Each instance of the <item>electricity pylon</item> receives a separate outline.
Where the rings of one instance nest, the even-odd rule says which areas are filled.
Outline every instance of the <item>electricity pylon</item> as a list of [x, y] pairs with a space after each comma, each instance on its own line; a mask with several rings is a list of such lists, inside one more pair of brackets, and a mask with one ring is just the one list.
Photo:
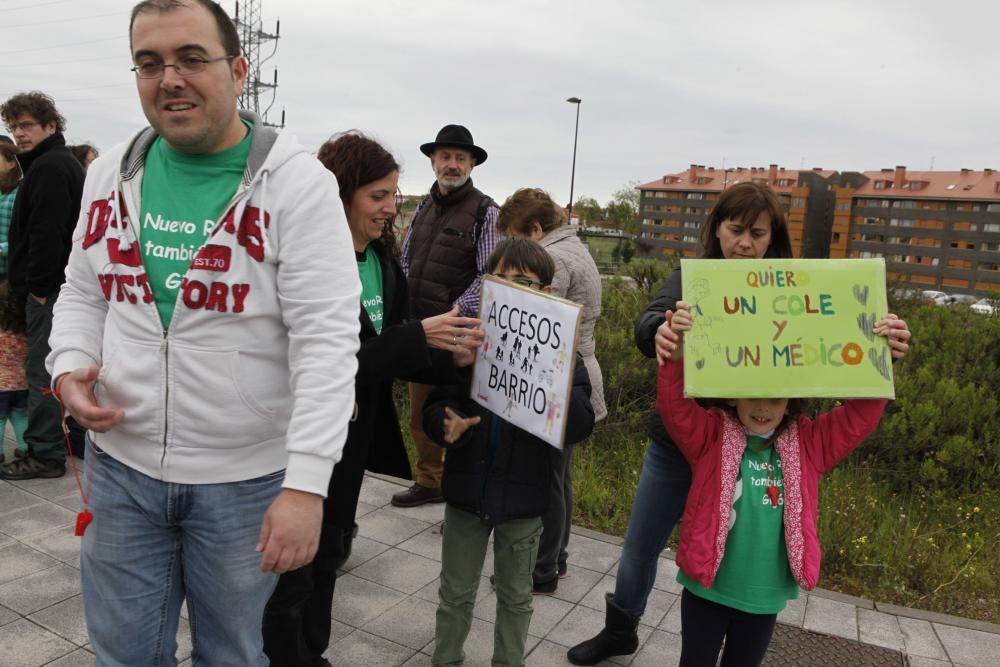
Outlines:
[[[262, 28], [261, 0], [236, 0], [234, 21], [238, 30], [244, 54], [249, 64], [249, 72], [240, 101], [241, 108], [255, 112], [262, 118], [265, 124], [277, 127], [285, 127], [285, 113], [283, 108], [280, 123], [274, 124], [268, 122], [268, 113], [274, 104], [278, 85], [278, 73], [275, 67], [273, 71], [273, 78], [271, 82], [261, 80], [262, 65], [274, 57], [277, 50], [277, 43], [280, 37], [280, 20], [276, 20], [275, 33], [265, 33]], [[268, 55], [262, 58], [263, 45], [273, 42], [273, 47]], [[262, 90], [265, 94], [270, 91], [270, 98], [265, 107], [261, 109]]]

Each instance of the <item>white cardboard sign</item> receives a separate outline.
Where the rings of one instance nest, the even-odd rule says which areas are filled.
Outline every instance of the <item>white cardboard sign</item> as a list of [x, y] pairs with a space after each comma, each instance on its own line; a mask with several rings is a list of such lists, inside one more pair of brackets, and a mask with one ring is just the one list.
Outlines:
[[557, 448], [562, 449], [566, 420], [567, 406], [573, 379], [577, 332], [581, 311], [581, 305], [487, 275], [483, 279], [480, 317], [485, 336], [475, 361], [471, 397], [478, 403], [508, 421]]

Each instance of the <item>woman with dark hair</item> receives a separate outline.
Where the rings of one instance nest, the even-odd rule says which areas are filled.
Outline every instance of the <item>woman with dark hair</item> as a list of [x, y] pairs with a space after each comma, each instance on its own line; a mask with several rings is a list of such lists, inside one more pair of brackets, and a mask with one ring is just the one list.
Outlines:
[[14, 203], [22, 175], [21, 170], [16, 158], [17, 154], [17, 147], [13, 143], [0, 143], [0, 280], [6, 280], [8, 268], [8, 235]]
[[[691, 468], [664, 428], [663, 421], [654, 409], [648, 420], [650, 443], [636, 490], [618, 569], [614, 593], [605, 594], [606, 618], [604, 628], [594, 637], [568, 650], [569, 661], [578, 665], [593, 665], [611, 656], [633, 654], [638, 646], [637, 626], [656, 578], [658, 559], [683, 511], [691, 483]], [[701, 229], [702, 259], [733, 259], [791, 258], [793, 253], [784, 211], [773, 191], [765, 184], [739, 183], [723, 191]], [[661, 364], [673, 354], [679, 339], [671, 329], [666, 315], [675, 311], [677, 302], [681, 300], [681, 271], [677, 270], [669, 276], [647, 308], [635, 321], [634, 336], [637, 347], [646, 357], [655, 358]], [[889, 343], [893, 350], [905, 352], [910, 334], [904, 322], [889, 313], [887, 321]]]
[[[556, 267], [550, 293], [582, 305], [577, 347], [588, 373], [592, 387], [590, 399], [597, 422], [608, 415], [604, 399], [602, 373], [595, 355], [594, 329], [601, 313], [602, 283], [597, 267], [589, 251], [578, 237], [574, 228], [566, 224], [566, 214], [544, 190], [523, 187], [512, 194], [501, 207], [497, 223], [500, 231], [511, 236], [531, 239], [539, 243], [551, 257]], [[554, 483], [548, 508], [542, 516], [544, 526], [533, 576], [533, 591], [542, 594], [552, 594], [557, 590], [559, 578], [566, 575], [573, 501], [571, 471], [573, 447], [568, 445], [562, 450], [561, 463], [554, 471]]]
[[338, 569], [348, 558], [356, 531], [355, 516], [365, 469], [409, 479], [411, 473], [392, 396], [392, 379], [397, 378], [433, 384], [451, 368], [451, 352], [477, 348], [482, 337], [478, 319], [457, 316], [457, 310], [417, 321], [409, 320], [409, 297], [405, 277], [399, 264], [393, 224], [397, 214], [396, 197], [400, 167], [391, 154], [375, 141], [353, 130], [335, 137], [321, 146], [318, 158], [336, 176], [354, 246], [362, 287], [355, 416], [351, 423], [342, 459], [335, 465], [324, 504], [323, 526], [317, 555], [310, 565], [282, 575], [264, 613], [263, 631], [265, 651], [274, 667], [316, 667], [330, 664], [322, 655], [328, 646], [331, 632], [331, 609]]
[[71, 152], [80, 163], [84, 170], [88, 169], [90, 164], [97, 158], [99, 154], [97, 150], [94, 146], [87, 144], [79, 144], [68, 147]]

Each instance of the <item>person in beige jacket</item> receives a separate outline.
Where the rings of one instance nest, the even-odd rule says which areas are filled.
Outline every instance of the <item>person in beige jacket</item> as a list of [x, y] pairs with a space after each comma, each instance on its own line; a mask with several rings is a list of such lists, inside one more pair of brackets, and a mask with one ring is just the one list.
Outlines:
[[[549, 254], [556, 265], [551, 294], [583, 305], [579, 330], [577, 350], [582, 357], [592, 385], [591, 401], [596, 421], [608, 415], [603, 394], [602, 372], [595, 356], [595, 325], [601, 313], [601, 279], [594, 261], [587, 248], [576, 235], [576, 230], [566, 223], [566, 215], [547, 193], [539, 189], [523, 188], [511, 195], [501, 208], [497, 224], [502, 234], [536, 240]], [[571, 447], [563, 449], [562, 465], [555, 470], [555, 481], [548, 509], [543, 516], [543, 532], [533, 577], [535, 593], [551, 594], [557, 589], [559, 577], [565, 575], [572, 512]]]

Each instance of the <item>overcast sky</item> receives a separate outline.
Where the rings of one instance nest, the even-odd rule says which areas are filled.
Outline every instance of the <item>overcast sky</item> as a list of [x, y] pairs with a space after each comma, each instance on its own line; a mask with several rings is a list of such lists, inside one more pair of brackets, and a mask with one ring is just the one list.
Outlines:
[[[959, 4], [925, 0], [741, 1], [598, 0], [262, 0], [265, 32], [282, 20], [277, 55], [261, 68], [267, 82], [277, 65], [280, 86], [270, 120], [287, 110], [287, 127], [313, 150], [333, 132], [356, 127], [381, 140], [403, 164], [402, 191], [415, 195], [429, 188], [433, 173], [418, 148], [447, 123], [464, 123], [491, 157], [473, 176], [479, 187], [500, 200], [519, 186], [543, 187], [562, 203], [569, 199], [575, 106], [564, 101], [570, 95], [582, 98], [575, 196], [589, 195], [605, 202], [614, 191], [632, 181], [646, 182], [690, 165], [816, 167], [840, 170], [867, 170], [904, 165], [912, 169], [1000, 168], [1000, 1], [974, 0]], [[67, 139], [111, 147], [145, 124], [134, 88], [126, 34], [130, 0], [0, 0], [0, 97], [31, 88], [50, 92], [68, 121]], [[222, 3], [232, 13], [234, 0]]]

